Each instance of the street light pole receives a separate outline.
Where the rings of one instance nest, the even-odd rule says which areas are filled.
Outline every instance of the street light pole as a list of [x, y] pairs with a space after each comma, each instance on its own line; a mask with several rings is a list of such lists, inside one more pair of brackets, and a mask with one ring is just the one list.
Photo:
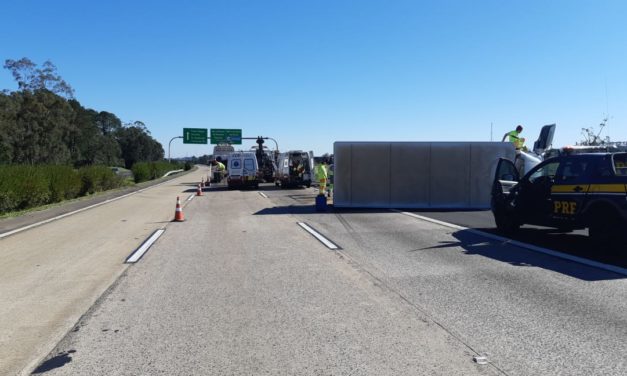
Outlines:
[[183, 136], [176, 136], [178, 137], [174, 137], [169, 141], [168, 152], [168, 161], [170, 164], [171, 160], [170, 155], [171, 142], [175, 139], [179, 138], [183, 138]]
[[274, 141], [276, 149], [277, 154], [279, 150], [277, 141], [274, 139], [269, 137], [265, 137], [265, 139], [268, 139]]

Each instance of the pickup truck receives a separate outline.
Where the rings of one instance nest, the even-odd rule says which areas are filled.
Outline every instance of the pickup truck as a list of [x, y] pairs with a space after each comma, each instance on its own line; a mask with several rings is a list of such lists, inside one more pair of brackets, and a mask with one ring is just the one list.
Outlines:
[[513, 162], [506, 159], [500, 159], [498, 163], [492, 189], [491, 206], [497, 227], [501, 232], [508, 233], [515, 232], [522, 224], [529, 224], [556, 228], [566, 231], [588, 228], [590, 237], [602, 244], [621, 244], [627, 248], [625, 241], [627, 232], [627, 153], [590, 153], [584, 154], [564, 155], [547, 159], [533, 168], [521, 178]]

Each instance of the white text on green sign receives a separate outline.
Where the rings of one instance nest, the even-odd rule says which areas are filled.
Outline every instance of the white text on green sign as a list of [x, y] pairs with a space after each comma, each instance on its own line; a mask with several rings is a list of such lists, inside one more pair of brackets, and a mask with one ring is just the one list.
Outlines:
[[183, 142], [186, 144], [207, 144], [207, 129], [203, 128], [183, 128]]
[[213, 127], [210, 131], [211, 144], [220, 144], [224, 143], [233, 144], [242, 144], [242, 129], [213, 129]]

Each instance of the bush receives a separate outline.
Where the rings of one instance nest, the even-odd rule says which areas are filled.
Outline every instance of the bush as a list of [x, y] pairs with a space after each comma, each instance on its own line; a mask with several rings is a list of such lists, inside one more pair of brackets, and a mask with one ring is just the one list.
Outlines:
[[103, 166], [90, 166], [79, 169], [79, 174], [82, 184], [80, 195], [92, 194], [96, 192], [107, 190], [119, 187], [123, 185], [123, 180], [116, 175], [109, 167]]
[[63, 200], [76, 198], [81, 191], [82, 184], [81, 179], [76, 170], [68, 166], [47, 166], [44, 171], [49, 182], [50, 192], [50, 202], [58, 202]]
[[43, 168], [35, 166], [21, 165], [15, 166], [4, 166], [0, 167], [0, 212], [4, 212], [20, 210], [48, 203], [50, 198], [49, 184]]
[[151, 176], [150, 167], [148, 163], [141, 162], [139, 163], [135, 163], [132, 167], [131, 171], [132, 170], [134, 177], [136, 183], [138, 183], [152, 179], [151, 178]]
[[179, 163], [159, 162], [139, 162], [134, 164], [132, 168], [133, 174], [135, 178], [135, 182], [138, 183], [145, 181], [159, 178], [166, 174], [169, 171], [183, 169], [183, 165]]
[[[128, 184], [123, 176], [118, 176], [110, 167], [102, 166], [86, 166], [76, 170], [69, 166], [55, 165], [0, 165], [0, 213], [22, 210], [74, 198], [85, 195], [117, 188]], [[157, 162], [138, 163], [133, 166], [133, 172], [136, 182], [144, 181], [162, 177], [168, 171], [182, 169], [183, 165], [179, 163]]]

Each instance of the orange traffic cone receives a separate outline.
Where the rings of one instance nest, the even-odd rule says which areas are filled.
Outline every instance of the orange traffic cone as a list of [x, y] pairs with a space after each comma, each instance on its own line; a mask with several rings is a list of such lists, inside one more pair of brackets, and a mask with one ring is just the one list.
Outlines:
[[179, 222], [185, 221], [184, 220], [184, 215], [181, 206], [180, 202], [180, 198], [177, 196], [176, 208], [175, 212], [175, 216], [174, 221]]
[[201, 196], [203, 195], [202, 191], [201, 184], [198, 184], [198, 186], [196, 196]]

